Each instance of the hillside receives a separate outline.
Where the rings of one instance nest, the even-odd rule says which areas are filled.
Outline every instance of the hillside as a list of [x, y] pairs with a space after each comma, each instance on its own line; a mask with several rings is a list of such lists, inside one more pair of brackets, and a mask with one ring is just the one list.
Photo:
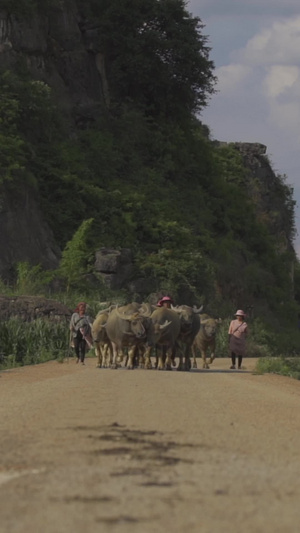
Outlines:
[[[3, 278], [13, 279], [16, 264], [21, 260], [53, 270], [58, 266], [61, 253], [83, 222], [91, 220], [90, 228], [84, 238], [86, 247], [86, 272], [93, 273], [95, 252], [102, 247], [131, 249], [134, 257], [133, 278], [150, 281], [140, 295], [144, 298], [154, 291], [169, 291], [179, 299], [193, 303], [208, 302], [213, 310], [235, 306], [257, 306], [285, 316], [295, 316], [297, 309], [294, 299], [294, 269], [297, 263], [292, 243], [295, 231], [293, 192], [285, 177], [276, 175], [261, 145], [213, 142], [206, 127], [199, 118], [215, 88], [214, 65], [210, 60], [204, 23], [188, 13], [182, 0], [139, 3], [127, 0], [47, 1], [42, 12], [35, 1], [6, 0], [0, 10], [0, 65], [1, 99], [0, 146], [3, 153], [0, 172], [3, 242], [0, 259], [0, 273]], [[11, 200], [26, 186], [27, 194], [18, 205]], [[31, 209], [24, 209], [30, 197]]]

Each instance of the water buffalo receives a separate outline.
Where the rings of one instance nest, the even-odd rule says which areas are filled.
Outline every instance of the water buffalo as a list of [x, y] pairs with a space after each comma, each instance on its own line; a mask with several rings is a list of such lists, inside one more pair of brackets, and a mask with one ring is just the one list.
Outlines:
[[95, 352], [97, 357], [97, 368], [106, 367], [110, 366], [112, 357], [112, 348], [110, 340], [107, 334], [105, 326], [109, 316], [109, 310], [103, 310], [98, 313], [92, 325], [91, 331], [94, 344], [95, 348]]
[[209, 368], [208, 364], [206, 361], [207, 354], [207, 350], [210, 349], [210, 357], [209, 364], [211, 364], [215, 358], [216, 340], [216, 333], [218, 324], [222, 322], [222, 318], [215, 319], [206, 314], [201, 314], [200, 319], [201, 323], [199, 331], [194, 341], [192, 346], [193, 360], [193, 368], [197, 368], [196, 355], [199, 350], [203, 361], [203, 368]]
[[[155, 345], [159, 348], [161, 348], [157, 367], [159, 370], [164, 369], [171, 370], [172, 360], [172, 354], [175, 348], [175, 344], [180, 331], [180, 318], [176, 312], [167, 308], [161, 307], [154, 310], [150, 316], [153, 327], [151, 341], [152, 339], [151, 345]], [[152, 369], [151, 357], [150, 359], [151, 351], [151, 346], [149, 346], [145, 354], [145, 368]]]
[[[192, 345], [197, 334], [198, 334], [200, 327], [200, 319], [199, 315], [204, 307], [202, 305], [199, 309], [195, 307], [191, 307], [186, 305], [180, 305], [172, 308], [178, 315], [180, 319], [180, 332], [177, 341], [177, 345], [179, 345], [178, 353], [179, 357], [179, 362], [177, 370], [190, 370], [191, 366], [190, 358], [192, 351]], [[183, 354], [184, 356], [184, 363], [183, 360]]]
[[[113, 355], [112, 367], [117, 369], [117, 357], [118, 353], [124, 357], [124, 347], [128, 347], [128, 360], [127, 367], [132, 369], [134, 366], [134, 359], [136, 354], [139, 349], [143, 352], [143, 346], [147, 348], [153, 345], [157, 336], [154, 331], [154, 326], [150, 317], [146, 314], [140, 314], [139, 310], [141, 306], [135, 302], [115, 309], [109, 315], [105, 328], [112, 345]], [[160, 326], [163, 328], [167, 326], [167, 321]]]

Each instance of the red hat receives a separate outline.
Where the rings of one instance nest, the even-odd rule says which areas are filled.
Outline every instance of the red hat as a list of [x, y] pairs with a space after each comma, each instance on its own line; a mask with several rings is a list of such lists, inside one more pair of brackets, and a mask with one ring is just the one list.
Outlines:
[[82, 305], [86, 306], [87, 305], [86, 302], [79, 302], [76, 307], [75, 311], [73, 312], [78, 312], [79, 308], [79, 306], [83, 306]]
[[160, 299], [157, 305], [160, 307], [161, 307], [164, 302], [169, 302], [173, 303], [173, 302], [172, 298], [168, 296], [164, 296], [164, 297]]

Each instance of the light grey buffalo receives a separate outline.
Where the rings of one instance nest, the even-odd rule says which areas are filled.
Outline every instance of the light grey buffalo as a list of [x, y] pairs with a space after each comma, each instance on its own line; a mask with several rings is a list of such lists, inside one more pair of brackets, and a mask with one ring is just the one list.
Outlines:
[[125, 306], [115, 308], [109, 315], [105, 326], [108, 337], [111, 341], [113, 354], [112, 361], [112, 368], [117, 368], [117, 359], [118, 353], [123, 359], [124, 355], [123, 348], [128, 347], [128, 360], [127, 367], [133, 370], [134, 364], [134, 357], [138, 350], [144, 351], [143, 348], [147, 349], [155, 343], [156, 339], [160, 334], [160, 330], [168, 326], [167, 321], [160, 325], [156, 334], [155, 333], [153, 323], [148, 315], [139, 313], [141, 305], [134, 302]]
[[177, 370], [184, 370], [189, 371], [191, 367], [191, 363], [190, 359], [192, 352], [192, 347], [194, 340], [200, 329], [200, 314], [204, 306], [199, 307], [201, 308], [192, 307], [185, 305], [178, 306], [172, 306], [172, 308], [178, 315], [180, 319], [180, 332], [177, 341], [178, 350], [179, 362]]
[[[162, 370], [164, 369], [171, 370], [172, 360], [172, 356], [174, 352], [176, 341], [180, 332], [180, 319], [177, 313], [170, 309], [161, 307], [154, 310], [151, 315], [150, 318], [153, 325], [152, 340], [152, 345], [156, 345], [159, 349], [158, 365], [157, 366], [158, 370]], [[145, 353], [145, 368], [150, 369], [152, 368], [151, 357], [151, 345], [149, 345]]]
[[216, 342], [216, 334], [218, 325], [222, 322], [222, 318], [215, 319], [206, 314], [201, 314], [200, 317], [201, 323], [199, 331], [194, 341], [192, 346], [193, 360], [193, 368], [197, 368], [196, 356], [199, 350], [203, 361], [203, 368], [210, 368], [206, 360], [208, 348], [210, 351], [210, 357], [209, 364], [211, 364], [215, 358]]
[[98, 313], [92, 325], [91, 332], [95, 348], [95, 352], [97, 357], [97, 368], [106, 367], [110, 366], [111, 362], [112, 354], [112, 348], [110, 340], [108, 336], [105, 328], [111, 309], [107, 310], [107, 309]]

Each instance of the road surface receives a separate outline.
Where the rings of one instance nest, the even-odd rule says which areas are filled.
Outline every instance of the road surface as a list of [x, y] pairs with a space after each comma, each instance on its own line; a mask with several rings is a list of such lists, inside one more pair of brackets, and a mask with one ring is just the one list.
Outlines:
[[300, 526], [300, 382], [285, 377], [253, 374], [255, 359], [245, 359], [245, 371], [230, 371], [230, 359], [217, 359], [209, 371], [195, 370], [188, 372], [161, 372], [156, 370], [96, 369], [96, 359], [87, 359], [85, 366], [76, 365], [74, 359], [60, 363], [54, 361], [39, 365], [0, 372], [0, 533], [158, 533], [162, 532], [183, 533], [299, 533]]

